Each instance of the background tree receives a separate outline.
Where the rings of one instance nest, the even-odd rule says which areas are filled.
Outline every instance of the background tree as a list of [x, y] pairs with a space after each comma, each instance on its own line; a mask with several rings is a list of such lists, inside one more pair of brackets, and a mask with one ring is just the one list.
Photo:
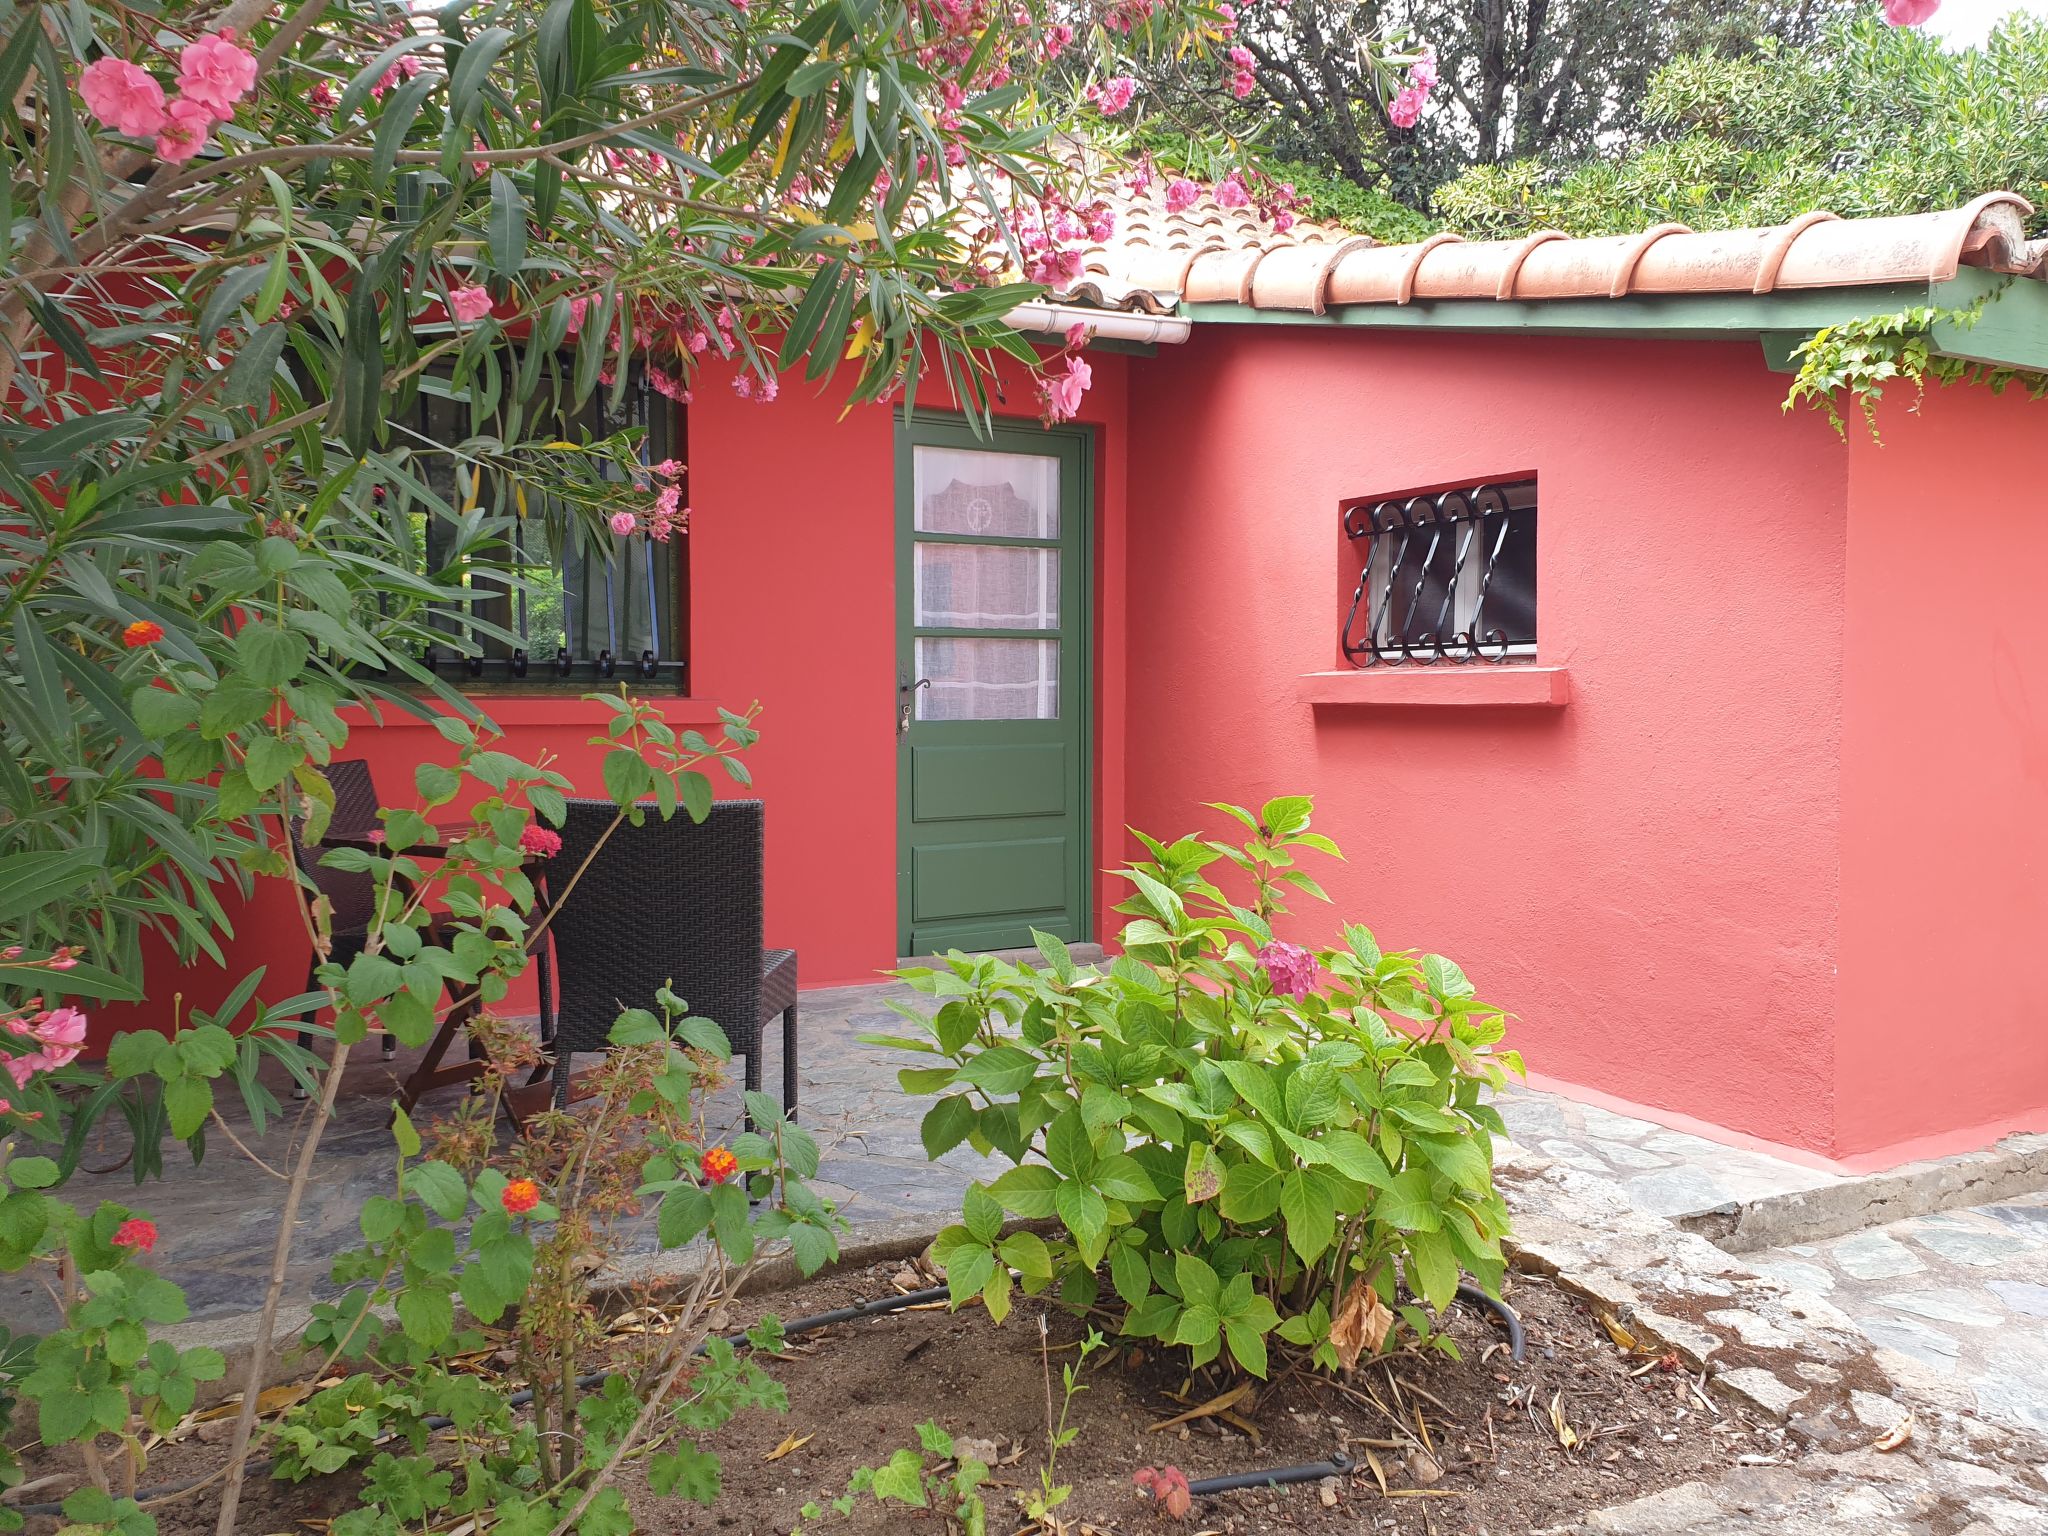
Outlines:
[[1818, 207], [1845, 216], [1876, 216], [1958, 205], [1987, 190], [2015, 190], [2040, 206], [2048, 196], [2048, 21], [2015, 14], [1982, 47], [1950, 51], [1923, 30], [1889, 27], [1873, 8], [1834, 22], [1806, 48], [1768, 45], [1748, 58], [1703, 52], [1678, 58], [1657, 73], [1642, 104], [1644, 132], [1625, 147], [1597, 145], [1585, 156], [1522, 159], [1473, 169], [1438, 192], [1439, 210], [1451, 225], [1470, 235], [1503, 235], [1547, 226], [1576, 234], [1617, 233], [1672, 219], [1702, 228], [1769, 224]]
[[[1240, 101], [1226, 78], [1182, 72], [1155, 84], [1162, 98], [1193, 91], [1176, 116], [1185, 121], [1213, 119], [1260, 143], [1277, 175], [1292, 177], [1313, 194], [1318, 214], [1344, 218], [1386, 238], [1413, 238], [1437, 188], [1469, 167], [1524, 158], [1571, 159], [1636, 143], [1646, 130], [1645, 93], [1657, 72], [1676, 58], [1696, 52], [1733, 60], [1755, 55], [1760, 38], [1802, 44], [1856, 0], [1737, 0], [1718, 5], [1695, 0], [1295, 0], [1241, 7], [1236, 40], [1254, 59], [1255, 89]], [[1386, 78], [1382, 35], [1428, 43], [1437, 54], [1440, 80], [1426, 113], [1406, 123]]]

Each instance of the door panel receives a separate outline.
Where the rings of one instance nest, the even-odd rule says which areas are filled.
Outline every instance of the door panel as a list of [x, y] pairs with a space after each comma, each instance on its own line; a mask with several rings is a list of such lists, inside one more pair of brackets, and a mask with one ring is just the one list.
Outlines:
[[1067, 839], [1052, 838], [919, 847], [914, 857], [915, 914], [920, 923], [1009, 914], [1058, 914], [1065, 904]]
[[1027, 946], [1033, 926], [1073, 941], [1087, 936], [1089, 590], [1085, 436], [1009, 427], [981, 439], [959, 423], [927, 421], [900, 430], [898, 459], [899, 807], [899, 933], [903, 954]]
[[1007, 746], [920, 747], [913, 755], [913, 815], [919, 824], [978, 817], [996, 818], [1057, 815], [1064, 810], [1065, 761], [1068, 749], [1062, 744]]

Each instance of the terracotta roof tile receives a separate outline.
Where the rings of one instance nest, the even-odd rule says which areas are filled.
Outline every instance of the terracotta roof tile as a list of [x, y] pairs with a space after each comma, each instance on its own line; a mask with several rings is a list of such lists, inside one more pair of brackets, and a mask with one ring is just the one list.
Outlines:
[[1820, 210], [1768, 228], [1699, 232], [1671, 223], [1633, 234], [1581, 239], [1546, 230], [1512, 241], [1469, 242], [1445, 233], [1411, 244], [1388, 246], [1331, 225], [1306, 220], [1281, 233], [1248, 208], [1224, 208], [1205, 190], [1189, 208], [1168, 211], [1161, 178], [1142, 196], [1116, 183], [1103, 188], [1118, 216], [1114, 237], [1083, 252], [1083, 274], [1056, 297], [1097, 306], [1164, 314], [1180, 302], [1245, 304], [1253, 308], [1317, 313], [1346, 304], [1405, 304], [1420, 300], [1521, 300], [1751, 292], [1946, 280], [1964, 264], [2048, 279], [2048, 240], [2028, 240], [2024, 227], [2032, 206], [2013, 192], [1991, 192], [1960, 208], [1899, 217], [1842, 219]]

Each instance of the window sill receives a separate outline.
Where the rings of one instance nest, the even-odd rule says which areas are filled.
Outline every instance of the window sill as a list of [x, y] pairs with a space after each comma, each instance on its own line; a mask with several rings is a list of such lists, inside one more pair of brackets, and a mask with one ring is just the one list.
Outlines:
[[1301, 676], [1297, 689], [1298, 699], [1314, 708], [1389, 708], [1432, 707], [1557, 709], [1569, 703], [1571, 677], [1565, 668], [1474, 663], [1459, 664], [1403, 665], [1312, 673]]
[[[480, 691], [469, 696], [478, 709], [504, 730], [525, 726], [601, 725], [611, 717], [607, 707], [576, 692], [493, 693]], [[669, 724], [681, 726], [719, 723], [720, 700], [639, 693], [640, 700], [656, 709]], [[386, 704], [380, 707], [383, 729], [430, 728], [430, 722]], [[352, 725], [358, 724], [363, 711], [358, 707], [349, 716]]]

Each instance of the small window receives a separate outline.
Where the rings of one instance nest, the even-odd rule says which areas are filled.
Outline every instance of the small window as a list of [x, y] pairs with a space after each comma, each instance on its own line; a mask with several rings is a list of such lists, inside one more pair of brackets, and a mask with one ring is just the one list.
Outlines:
[[[467, 685], [518, 691], [558, 686], [585, 689], [621, 678], [687, 691], [687, 535], [680, 532], [667, 543], [644, 534], [569, 534], [559, 539], [529, 486], [524, 499], [504, 493], [486, 474], [485, 502], [504, 518], [505, 559], [522, 570], [525, 580], [511, 584], [500, 570], [480, 568], [464, 580], [484, 595], [435, 622], [451, 636], [451, 645], [431, 647], [424, 659], [436, 672]], [[609, 411], [611, 390], [599, 387], [581, 409], [564, 413], [558, 437], [583, 442], [633, 425], [646, 429], [639, 451], [643, 464], [680, 457], [681, 411], [636, 378], [630, 380], [617, 413]], [[452, 455], [432, 453], [430, 444], [458, 445], [472, 434], [469, 406], [439, 391], [423, 390], [398, 431], [414, 440], [422, 482], [449, 508], [462, 505]], [[457, 538], [449, 519], [406, 496], [416, 557], [428, 571], [447, 566]]]
[[1342, 526], [1357, 563], [1357, 582], [1346, 613], [1341, 639], [1345, 660], [1360, 668], [1385, 663], [1498, 660], [1534, 654], [1537, 630], [1537, 488], [1535, 479], [1485, 482], [1427, 493], [1346, 504]]

